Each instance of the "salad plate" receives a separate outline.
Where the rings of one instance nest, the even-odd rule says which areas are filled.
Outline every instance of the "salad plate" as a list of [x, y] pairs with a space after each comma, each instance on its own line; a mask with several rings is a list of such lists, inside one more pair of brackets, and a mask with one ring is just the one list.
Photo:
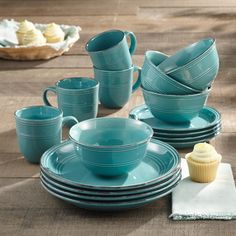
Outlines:
[[191, 119], [189, 123], [172, 124], [164, 122], [154, 117], [146, 105], [145, 104], [136, 107], [130, 111], [129, 116], [130, 118], [142, 121], [148, 124], [153, 128], [154, 132], [161, 132], [166, 134], [169, 133], [188, 133], [204, 131], [213, 127], [219, 124], [221, 119], [221, 116], [219, 112], [215, 109], [211, 107], [205, 106], [199, 113], [195, 118]]

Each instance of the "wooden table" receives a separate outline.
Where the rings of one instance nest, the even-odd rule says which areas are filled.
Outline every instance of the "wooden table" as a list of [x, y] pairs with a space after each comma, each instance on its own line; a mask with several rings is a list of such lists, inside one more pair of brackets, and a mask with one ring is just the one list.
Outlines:
[[[211, 142], [223, 156], [223, 161], [231, 163], [235, 177], [236, 175], [236, 108], [236, 65], [236, 0], [221, 0], [178, 0], [174, 1], [158, 0], [139, 0], [135, 1], [121, 0], [72, 0], [42, 1], [24, 0], [20, 1], [6, 0], [0, 0], [0, 18], [14, 18], [18, 20], [28, 19], [34, 22], [48, 23], [53, 22], [64, 24], [74, 24], [82, 27], [81, 38], [73, 48], [63, 56], [47, 61], [23, 62], [0, 60], [0, 224], [0, 235], [27, 235], [32, 236], [45, 235], [99, 235], [103, 236], [108, 235], [180, 235], [208, 235], [236, 235], [236, 221], [221, 221], [175, 222], [167, 218], [171, 211], [171, 196], [166, 197], [147, 206], [139, 209], [117, 213], [104, 213], [82, 210], [59, 200], [51, 196], [41, 188], [39, 180], [39, 166], [27, 163], [19, 152], [16, 141], [15, 125], [13, 113], [18, 108], [35, 104], [42, 104], [41, 94], [44, 87], [54, 84], [57, 80], [70, 76], [93, 76], [90, 60], [84, 49], [85, 42], [93, 35], [107, 29], [116, 28], [133, 31], [137, 35], [138, 45], [133, 64], [142, 65], [144, 52], [148, 49], [159, 50], [167, 53], [171, 53], [188, 44], [208, 36], [216, 37], [220, 58], [220, 70], [207, 104], [214, 107], [222, 113], [222, 134]], [[99, 115], [120, 116], [127, 117], [129, 109], [144, 102], [139, 90], [133, 96], [129, 103], [120, 110], [100, 110]], [[179, 150], [182, 157], [189, 150]]]

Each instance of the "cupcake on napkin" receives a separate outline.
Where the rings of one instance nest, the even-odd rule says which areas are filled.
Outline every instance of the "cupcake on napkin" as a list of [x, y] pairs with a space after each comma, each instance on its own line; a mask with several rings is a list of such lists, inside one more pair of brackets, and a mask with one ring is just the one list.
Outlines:
[[222, 157], [218, 154], [213, 146], [207, 143], [199, 143], [194, 146], [193, 152], [186, 154], [186, 159], [188, 164], [189, 172], [191, 179], [196, 182], [205, 183], [211, 182], [215, 179], [218, 167]]
[[55, 43], [59, 42], [64, 41], [65, 34], [59, 25], [58, 25], [54, 23], [50, 23], [52, 24], [48, 24], [44, 32], [44, 36], [46, 39], [48, 44], [49, 43]]
[[31, 30], [34, 30], [35, 28], [34, 24], [32, 22], [25, 20], [21, 22], [20, 22], [18, 30], [16, 32], [16, 36], [17, 34], [18, 41], [20, 45], [23, 45], [23, 40], [25, 36], [26, 33]]

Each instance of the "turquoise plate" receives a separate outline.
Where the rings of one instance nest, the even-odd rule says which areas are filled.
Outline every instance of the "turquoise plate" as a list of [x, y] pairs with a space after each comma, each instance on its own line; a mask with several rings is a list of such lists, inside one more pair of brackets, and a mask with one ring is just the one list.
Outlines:
[[174, 147], [177, 148], [186, 148], [193, 147], [195, 144], [203, 142], [207, 142], [211, 140], [211, 139], [216, 137], [216, 136], [220, 134], [220, 132], [218, 132], [210, 136], [204, 137], [206, 138], [198, 139], [194, 139], [188, 142], [172, 142], [171, 140], [166, 142], [169, 142], [167, 143]]
[[221, 128], [217, 128], [217, 129], [202, 135], [190, 136], [190, 138], [187, 134], [186, 137], [169, 137], [158, 135], [154, 135], [153, 137], [165, 142], [171, 141], [172, 142], [186, 142], [195, 140], [199, 139], [203, 139], [216, 134], [217, 132], [218, 134], [221, 130]]
[[169, 194], [173, 191], [173, 189], [177, 184], [164, 191], [158, 193], [151, 196], [139, 199], [121, 202], [121, 201], [106, 203], [86, 200], [79, 200], [76, 198], [72, 197], [68, 197], [63, 194], [60, 194], [53, 190], [48, 187], [41, 182], [42, 185], [44, 189], [52, 195], [60, 199], [77, 206], [81, 208], [92, 210], [107, 211], [118, 211], [131, 209], [140, 207], [163, 197]]
[[82, 163], [80, 159], [76, 154], [72, 141], [66, 141], [53, 147], [44, 153], [41, 159], [41, 167], [42, 171], [54, 179], [69, 185], [75, 186], [88, 189], [103, 190], [127, 190], [134, 189], [157, 183], [171, 176], [176, 169], [180, 164], [180, 158], [177, 151], [174, 148], [167, 144], [158, 140], [151, 140], [148, 146], [146, 156], [139, 166], [127, 174], [125, 175], [109, 178], [95, 175], [86, 168]]
[[160, 188], [149, 191], [145, 193], [136, 194], [119, 196], [95, 196], [82, 194], [64, 190], [47, 181], [42, 176], [41, 179], [42, 183], [47, 187], [56, 192], [59, 194], [63, 194], [64, 196], [71, 197], [75, 198], [79, 200], [88, 200], [101, 202], [106, 203], [106, 202], [121, 201], [126, 201], [143, 198], [156, 194], [157, 194], [166, 190], [169, 189], [177, 184], [181, 179], [181, 174], [179, 173], [172, 182]]
[[145, 104], [136, 107], [130, 111], [129, 116], [131, 118], [138, 120], [140, 120], [146, 123], [152, 127], [156, 132], [161, 131], [165, 133], [182, 132], [187, 132], [187, 133], [205, 130], [216, 125], [220, 123], [221, 117], [220, 113], [216, 110], [213, 108], [207, 106], [205, 107], [200, 111], [198, 116], [194, 118], [188, 123], [176, 124], [172, 124], [166, 123], [154, 117], [151, 113], [147, 106]]
[[166, 179], [159, 183], [145, 187], [140, 188], [136, 189], [120, 191], [112, 191], [102, 190], [98, 191], [92, 190], [88, 190], [72, 186], [67, 185], [54, 180], [45, 174], [45, 173], [41, 172], [41, 176], [47, 183], [52, 185], [56, 188], [66, 191], [78, 194], [84, 196], [94, 198], [101, 197], [107, 200], [112, 200], [117, 199], [117, 197], [121, 199], [129, 197], [132, 197], [132, 195], [141, 194], [153, 191], [159, 190], [174, 182], [181, 174], [181, 170], [180, 168], [176, 169], [176, 170], [171, 177]]
[[194, 132], [190, 132], [172, 133], [170, 131], [165, 133], [164, 132], [156, 131], [154, 132], [153, 136], [158, 136], [166, 138], [179, 138], [194, 137], [202, 135], [205, 135], [211, 132], [215, 131], [219, 129], [221, 129], [221, 123], [220, 123], [216, 125], [207, 129], [199, 131], [198, 133], [198, 131]]

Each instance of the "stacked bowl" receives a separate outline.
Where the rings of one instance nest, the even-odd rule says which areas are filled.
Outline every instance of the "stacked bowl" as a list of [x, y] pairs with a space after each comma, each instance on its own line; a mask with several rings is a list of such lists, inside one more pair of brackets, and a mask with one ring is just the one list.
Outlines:
[[[189, 129], [193, 124], [193, 119], [200, 121], [199, 115], [206, 108], [205, 106], [208, 97], [211, 90], [211, 86], [219, 70], [219, 59], [214, 39], [208, 38], [195, 43], [177, 52], [173, 55], [169, 56], [157, 51], [147, 51], [142, 69], [141, 76], [142, 89], [145, 102], [148, 109], [158, 124], [167, 124], [166, 127], [170, 124], [169, 129], [165, 131], [164, 136], [156, 132], [154, 136], [159, 139], [166, 141], [176, 147], [191, 146], [195, 144], [198, 140], [202, 140], [199, 131], [205, 127], [197, 126], [194, 134]], [[217, 124], [217, 132], [213, 132], [215, 127], [208, 129], [208, 124], [206, 128], [209, 133], [203, 137], [205, 142], [214, 137], [219, 133], [220, 125], [220, 118]], [[174, 129], [181, 130], [181, 134], [172, 135]], [[134, 111], [131, 111], [131, 117], [137, 117], [139, 116], [133, 115]], [[156, 129], [162, 129], [162, 125]], [[186, 144], [181, 146], [182, 142]], [[135, 110], [140, 110], [140, 107]], [[207, 120], [211, 119], [208, 116]]]

